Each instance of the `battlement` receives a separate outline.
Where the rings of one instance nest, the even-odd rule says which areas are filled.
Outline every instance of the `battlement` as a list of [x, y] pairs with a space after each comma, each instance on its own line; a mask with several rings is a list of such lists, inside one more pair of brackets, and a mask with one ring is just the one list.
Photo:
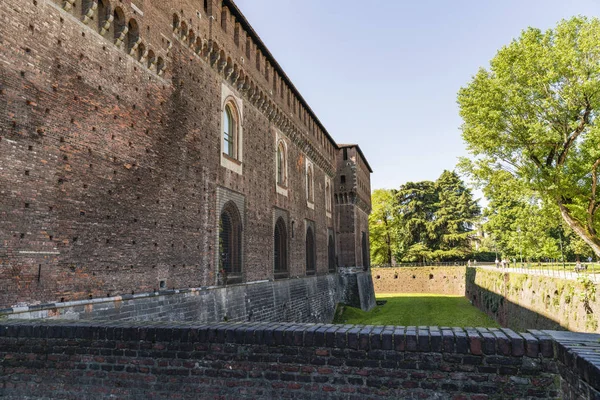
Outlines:
[[[333, 166], [325, 160], [335, 156], [336, 143], [234, 2], [230, 0], [207, 0], [198, 8], [200, 2], [180, 1], [178, 7], [171, 6], [169, 2], [131, 0], [124, 3], [113, 0], [40, 0], [40, 7], [47, 1], [66, 12], [151, 71], [169, 80], [180, 72], [173, 70], [174, 62], [179, 68], [177, 58], [186, 58], [194, 55], [206, 62], [227, 80], [230, 85], [269, 117], [281, 131], [300, 144], [310, 143], [308, 155], [333, 177]], [[174, 44], [179, 45], [181, 54], [175, 55]]]

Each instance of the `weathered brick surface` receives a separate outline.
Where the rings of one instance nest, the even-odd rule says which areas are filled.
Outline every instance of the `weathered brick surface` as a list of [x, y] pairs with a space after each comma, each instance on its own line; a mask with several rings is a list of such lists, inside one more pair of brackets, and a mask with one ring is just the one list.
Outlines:
[[[305, 221], [311, 221], [316, 229], [317, 275], [328, 274], [327, 231], [338, 233], [338, 206], [327, 216], [325, 208], [325, 179], [336, 177], [337, 153], [341, 151], [231, 1], [210, 0], [205, 3], [195, 0], [104, 0], [100, 3], [118, 14], [102, 37], [98, 11], [91, 11], [91, 20], [84, 23], [82, 0], [3, 0], [0, 9], [0, 307], [148, 292], [158, 289], [162, 280], [169, 289], [209, 286], [217, 284], [219, 193], [237, 193], [243, 196], [243, 279], [247, 282], [273, 278], [273, 215], [283, 209], [289, 216], [289, 277], [305, 276]], [[243, 175], [221, 167], [221, 122], [223, 85], [241, 99], [243, 111]], [[288, 197], [276, 193], [275, 150], [278, 129], [288, 143]], [[115, 42], [120, 14], [124, 24], [138, 24], [141, 44], [129, 54], [126, 43], [118, 47]], [[309, 159], [314, 163], [315, 210], [306, 205], [305, 161]], [[361, 196], [368, 201], [368, 173], [362, 171]], [[343, 239], [357, 243], [361, 238], [336, 235], [338, 249]], [[62, 7], [69, 2], [75, 6], [67, 12]], [[366, 231], [364, 214], [360, 230]]]
[[[11, 322], [0, 324], [0, 395], [12, 399], [26, 394], [30, 398], [75, 398], [83, 394], [90, 399], [114, 396], [122, 398], [307, 398], [355, 399], [370, 398], [470, 399], [543, 398], [597, 398], [599, 368], [583, 370], [562, 354], [561, 344], [553, 341], [559, 349], [558, 359], [541, 354], [503, 355], [498, 341], [491, 338], [484, 352], [458, 352], [460, 338], [475, 336], [477, 331], [428, 327], [410, 327], [406, 328], [257, 323], [204, 325], [174, 323], [170, 324], [92, 323], [49, 323], [39, 324]], [[530, 340], [547, 340], [546, 333], [521, 335], [506, 330], [509, 336], [520, 336], [524, 340], [512, 342], [518, 346]], [[439, 351], [437, 337], [440, 330], [449, 346]], [[559, 377], [568, 370], [568, 380]], [[485, 332], [479, 332], [485, 343]]]
[[241, 322], [253, 321], [272, 322], [328, 322], [333, 320], [336, 307], [345, 286], [340, 277], [331, 274], [322, 276], [257, 283], [249, 285], [243, 284], [230, 286], [182, 290], [173, 290], [137, 295], [128, 295], [111, 298], [77, 301], [65, 303], [56, 303], [0, 310], [0, 319], [69, 319], [103, 321], [187, 321], [199, 323], [211, 323], [224, 321]]

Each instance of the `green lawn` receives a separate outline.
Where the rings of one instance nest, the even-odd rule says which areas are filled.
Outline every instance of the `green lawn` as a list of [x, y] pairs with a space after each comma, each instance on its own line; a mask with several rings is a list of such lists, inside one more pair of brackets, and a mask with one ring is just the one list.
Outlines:
[[334, 323], [347, 324], [414, 326], [438, 326], [461, 327], [500, 327], [495, 321], [472, 305], [465, 297], [430, 294], [398, 294], [377, 294], [377, 300], [387, 300], [386, 305], [378, 306], [370, 312], [365, 312], [360, 309], [345, 306], [338, 309]]

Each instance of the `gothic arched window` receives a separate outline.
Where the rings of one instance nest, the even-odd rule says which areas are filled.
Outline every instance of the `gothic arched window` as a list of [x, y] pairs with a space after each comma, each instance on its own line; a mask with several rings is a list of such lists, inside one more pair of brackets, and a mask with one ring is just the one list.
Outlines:
[[288, 242], [286, 225], [283, 218], [279, 217], [275, 225], [274, 236], [274, 274], [276, 279], [285, 278], [288, 276]]
[[242, 224], [240, 215], [237, 206], [232, 202], [228, 202], [223, 208], [220, 216], [219, 231], [219, 272], [223, 278], [223, 283], [238, 283], [242, 281]]
[[287, 159], [286, 148], [283, 142], [280, 142], [277, 148], [277, 184], [282, 187], [287, 187]]
[[307, 167], [306, 176], [306, 191], [307, 201], [311, 203], [314, 203], [314, 176], [312, 164]]
[[238, 159], [238, 122], [237, 113], [233, 104], [227, 103], [223, 112], [223, 153], [229, 157], [236, 160]]

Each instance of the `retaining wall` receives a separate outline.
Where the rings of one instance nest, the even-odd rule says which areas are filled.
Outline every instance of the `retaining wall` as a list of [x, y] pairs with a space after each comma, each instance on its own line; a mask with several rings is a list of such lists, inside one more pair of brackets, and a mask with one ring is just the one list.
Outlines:
[[[582, 282], [549, 276], [523, 274], [510, 271], [502, 272], [480, 268], [467, 268], [466, 279], [466, 296], [480, 309], [498, 321], [501, 325], [512, 329], [521, 330], [534, 328], [539, 329], [567, 330], [582, 332], [600, 332], [598, 325], [598, 315], [600, 311], [600, 302], [596, 299], [594, 286], [586, 288]], [[586, 291], [590, 301], [584, 301]]]
[[328, 275], [276, 281], [265, 281], [246, 284], [206, 288], [164, 291], [153, 293], [60, 303], [46, 304], [0, 310], [0, 319], [54, 319], [116, 321], [193, 321], [199, 323], [230, 321], [240, 322], [253, 321], [292, 322], [330, 322], [333, 318], [336, 306], [341, 297], [345, 283], [337, 273]]
[[598, 340], [555, 338], [552, 332], [535, 331], [519, 334], [507, 329], [478, 329], [295, 324], [229, 323], [210, 325], [106, 323], [101, 324], [48, 321], [39, 325], [26, 320], [0, 324], [0, 395], [8, 399], [67, 398], [101, 399], [111, 396], [119, 398], [249, 398], [258, 399], [285, 398], [309, 399], [316, 398], [353, 399], [376, 398], [387, 399], [408, 398], [415, 399], [598, 398], [599, 373], [588, 354], [598, 348]]
[[382, 268], [372, 268], [372, 274], [376, 293], [429, 293], [465, 296], [465, 275], [466, 267], [456, 267], [404, 267]]

